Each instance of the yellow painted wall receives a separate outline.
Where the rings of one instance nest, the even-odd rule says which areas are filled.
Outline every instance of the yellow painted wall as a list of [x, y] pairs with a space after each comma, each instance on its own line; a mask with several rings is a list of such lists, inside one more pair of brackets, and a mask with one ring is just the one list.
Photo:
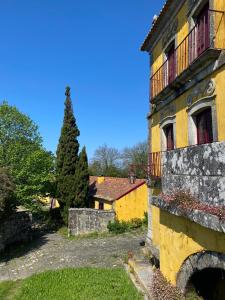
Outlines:
[[[165, 276], [174, 286], [176, 282], [176, 277], [183, 263], [190, 255], [207, 249], [208, 250], [225, 253], [225, 235], [205, 228], [184, 218], [174, 216], [164, 211], [152, 206], [152, 220], [153, 244], [160, 249], [160, 266], [161, 270]], [[187, 103], [187, 98], [193, 91], [194, 87], [169, 104], [175, 106], [176, 116], [176, 148], [188, 146], [188, 126]], [[225, 141], [225, 104], [224, 100], [225, 90], [225, 65], [207, 79], [214, 78], [216, 83], [216, 104], [218, 128], [218, 141]], [[151, 152], [161, 151], [160, 130], [160, 116], [161, 112], [156, 112], [151, 118]], [[187, 11], [187, 0], [186, 3], [181, 9], [178, 15], [178, 29], [177, 42], [178, 46], [190, 31], [186, 17]], [[221, 19], [221, 14], [214, 12], [215, 20], [215, 29], [219, 28], [215, 41], [215, 46], [219, 48], [225, 48], [225, 16]], [[159, 53], [162, 48], [160, 41], [153, 51], [152, 60], [152, 70], [154, 74], [160, 66], [160, 62], [162, 61], [163, 53]], [[214, 0], [214, 9], [225, 11], [225, 1], [218, 0]], [[152, 190], [152, 193], [157, 195], [158, 191]], [[220, 27], [217, 26], [221, 20]]]
[[[224, 14], [217, 12], [212, 12], [213, 17], [215, 24], [215, 47], [221, 49], [225, 49], [225, 38], [224, 40], [225, 32], [225, 14]], [[225, 2], [220, 0], [214, 0], [213, 9], [219, 11], [224, 12], [225, 10]]]
[[[188, 1], [186, 1], [184, 5], [181, 8], [177, 15], [178, 24], [177, 39], [177, 46], [183, 41], [184, 37], [186, 37], [189, 31], [189, 24], [186, 17], [188, 9]], [[157, 44], [155, 46], [152, 51], [152, 63], [151, 74], [153, 75], [162, 65], [164, 61], [164, 57], [163, 50], [162, 40], [159, 40]]]
[[218, 252], [225, 253], [225, 234], [224, 234], [208, 229], [188, 220], [188, 219], [182, 217], [178, 217], [161, 210], [160, 215], [160, 233], [159, 231], [160, 239], [160, 268], [165, 277], [173, 284], [176, 285], [176, 277], [184, 261], [191, 255], [198, 252], [205, 250]]
[[218, 141], [225, 141], [225, 103], [224, 99], [225, 91], [225, 66], [222, 67], [224, 68], [222, 68], [215, 73], [213, 77], [215, 79], [216, 85], [216, 107], [217, 113], [218, 131]]
[[163, 42], [159, 41], [154, 48], [153, 52], [152, 53], [152, 75], [160, 68], [163, 63], [162, 43]]
[[148, 189], [146, 184], [144, 184], [128, 194], [116, 201], [115, 202], [115, 210], [117, 219], [121, 221], [130, 221], [131, 219], [138, 218], [142, 219], [144, 217], [144, 213], [147, 212], [148, 208]]
[[104, 210], [112, 210], [113, 208], [113, 203], [105, 200], [94, 199], [94, 207], [95, 209], [99, 209], [99, 202], [103, 202], [104, 204]]

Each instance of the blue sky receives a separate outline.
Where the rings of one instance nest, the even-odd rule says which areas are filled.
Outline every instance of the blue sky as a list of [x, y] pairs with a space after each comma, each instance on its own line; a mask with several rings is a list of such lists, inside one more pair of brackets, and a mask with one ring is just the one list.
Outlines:
[[8, 0], [1, 1], [0, 18], [0, 34], [1, 38], [0, 53], [0, 101], [6, 99], [10, 104], [15, 105], [23, 112], [27, 114], [38, 124], [46, 148], [55, 152], [62, 124], [65, 95], [65, 86], [70, 84], [75, 115], [81, 134], [79, 139], [81, 146], [86, 145], [90, 159], [96, 148], [104, 143], [119, 149], [132, 145], [147, 138], [147, 124], [146, 117], [148, 110], [149, 62], [148, 55], [139, 51], [140, 46], [150, 27], [153, 15], [158, 13], [165, 0], [74, 0]]

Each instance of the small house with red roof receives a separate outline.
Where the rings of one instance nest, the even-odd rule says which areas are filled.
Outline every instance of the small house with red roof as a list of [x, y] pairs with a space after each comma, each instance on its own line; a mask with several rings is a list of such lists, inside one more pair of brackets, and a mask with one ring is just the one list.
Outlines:
[[132, 183], [128, 178], [124, 178], [102, 177], [90, 176], [90, 194], [92, 201], [92, 205], [95, 209], [106, 210], [115, 210], [116, 218], [120, 221], [129, 221], [135, 218], [143, 219], [144, 215], [148, 210], [148, 192], [146, 182], [144, 179], [137, 179]]

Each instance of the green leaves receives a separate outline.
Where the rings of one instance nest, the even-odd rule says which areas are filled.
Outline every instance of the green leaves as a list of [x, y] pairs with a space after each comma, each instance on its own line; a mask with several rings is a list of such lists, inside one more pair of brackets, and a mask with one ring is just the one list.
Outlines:
[[74, 207], [80, 208], [89, 206], [88, 200], [89, 188], [89, 178], [88, 165], [88, 161], [85, 147], [84, 147], [81, 152], [79, 156], [79, 159], [77, 165], [75, 176], [76, 188], [75, 200]]
[[79, 130], [76, 124], [76, 120], [74, 116], [70, 94], [70, 89], [68, 86], [66, 89], [66, 97], [64, 115], [64, 119], [58, 146], [57, 151], [56, 167], [57, 179], [57, 194], [58, 200], [60, 204], [61, 209], [61, 213], [65, 223], [67, 224], [68, 218], [68, 209], [71, 207], [83, 207], [87, 206], [88, 202], [88, 189], [89, 183], [88, 164], [86, 152], [85, 147], [81, 152], [78, 157], [79, 149], [79, 143], [77, 139], [80, 134]]
[[12, 212], [16, 205], [14, 191], [15, 191], [15, 187], [9, 174], [7, 170], [2, 168], [0, 168], [0, 220], [5, 216]]
[[8, 105], [7, 101], [0, 105], [0, 167], [7, 167], [10, 171], [16, 186], [16, 195], [20, 203], [26, 206], [31, 203], [32, 199], [36, 198], [48, 192], [46, 189], [50, 182], [54, 180], [54, 158], [52, 153], [46, 151], [42, 146], [42, 140], [40, 134], [39, 134], [37, 125], [26, 115], [20, 112], [16, 107]]

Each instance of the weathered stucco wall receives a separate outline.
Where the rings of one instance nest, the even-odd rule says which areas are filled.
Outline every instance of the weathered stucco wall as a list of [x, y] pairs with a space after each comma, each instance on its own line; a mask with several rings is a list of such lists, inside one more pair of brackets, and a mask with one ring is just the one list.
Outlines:
[[20, 242], [28, 240], [30, 238], [31, 234], [32, 217], [31, 213], [22, 211], [23, 212], [17, 212], [10, 216], [7, 220], [3, 221], [0, 225], [0, 252], [4, 250], [6, 246], [7, 246], [16, 242]]
[[93, 209], [83, 208], [80, 209], [74, 208], [70, 209], [69, 208], [68, 230], [69, 234], [72, 235], [87, 234], [93, 232], [102, 232], [107, 231], [107, 226], [109, 222], [109, 221], [113, 221], [115, 217], [115, 215], [114, 211], [106, 211]]
[[206, 228], [191, 221], [185, 218], [176, 216], [169, 213], [165, 211], [161, 210], [160, 213], [160, 228], [159, 232], [160, 238], [160, 268], [165, 277], [175, 285], [176, 283], [178, 273], [182, 265], [187, 258], [193, 254], [196, 253], [207, 250], [210, 251], [214, 251], [218, 253], [225, 253], [225, 237], [224, 233], [217, 232], [213, 230]]
[[102, 202], [104, 203], [104, 210], [112, 210], [113, 208], [113, 202], [107, 201], [108, 200], [99, 199], [95, 198], [94, 201], [94, 207], [95, 209], [99, 209], [99, 203]]
[[144, 217], [144, 213], [148, 211], [148, 191], [147, 184], [144, 184], [139, 187], [126, 195], [115, 201], [115, 206], [116, 218], [121, 221], [129, 221], [135, 218], [138, 218], [143, 219]]
[[206, 145], [194, 146], [182, 149], [178, 149], [163, 153], [163, 165], [162, 188], [163, 193], [169, 193], [174, 190], [188, 190], [200, 200], [209, 204], [218, 205], [225, 205], [225, 142], [207, 144]]

